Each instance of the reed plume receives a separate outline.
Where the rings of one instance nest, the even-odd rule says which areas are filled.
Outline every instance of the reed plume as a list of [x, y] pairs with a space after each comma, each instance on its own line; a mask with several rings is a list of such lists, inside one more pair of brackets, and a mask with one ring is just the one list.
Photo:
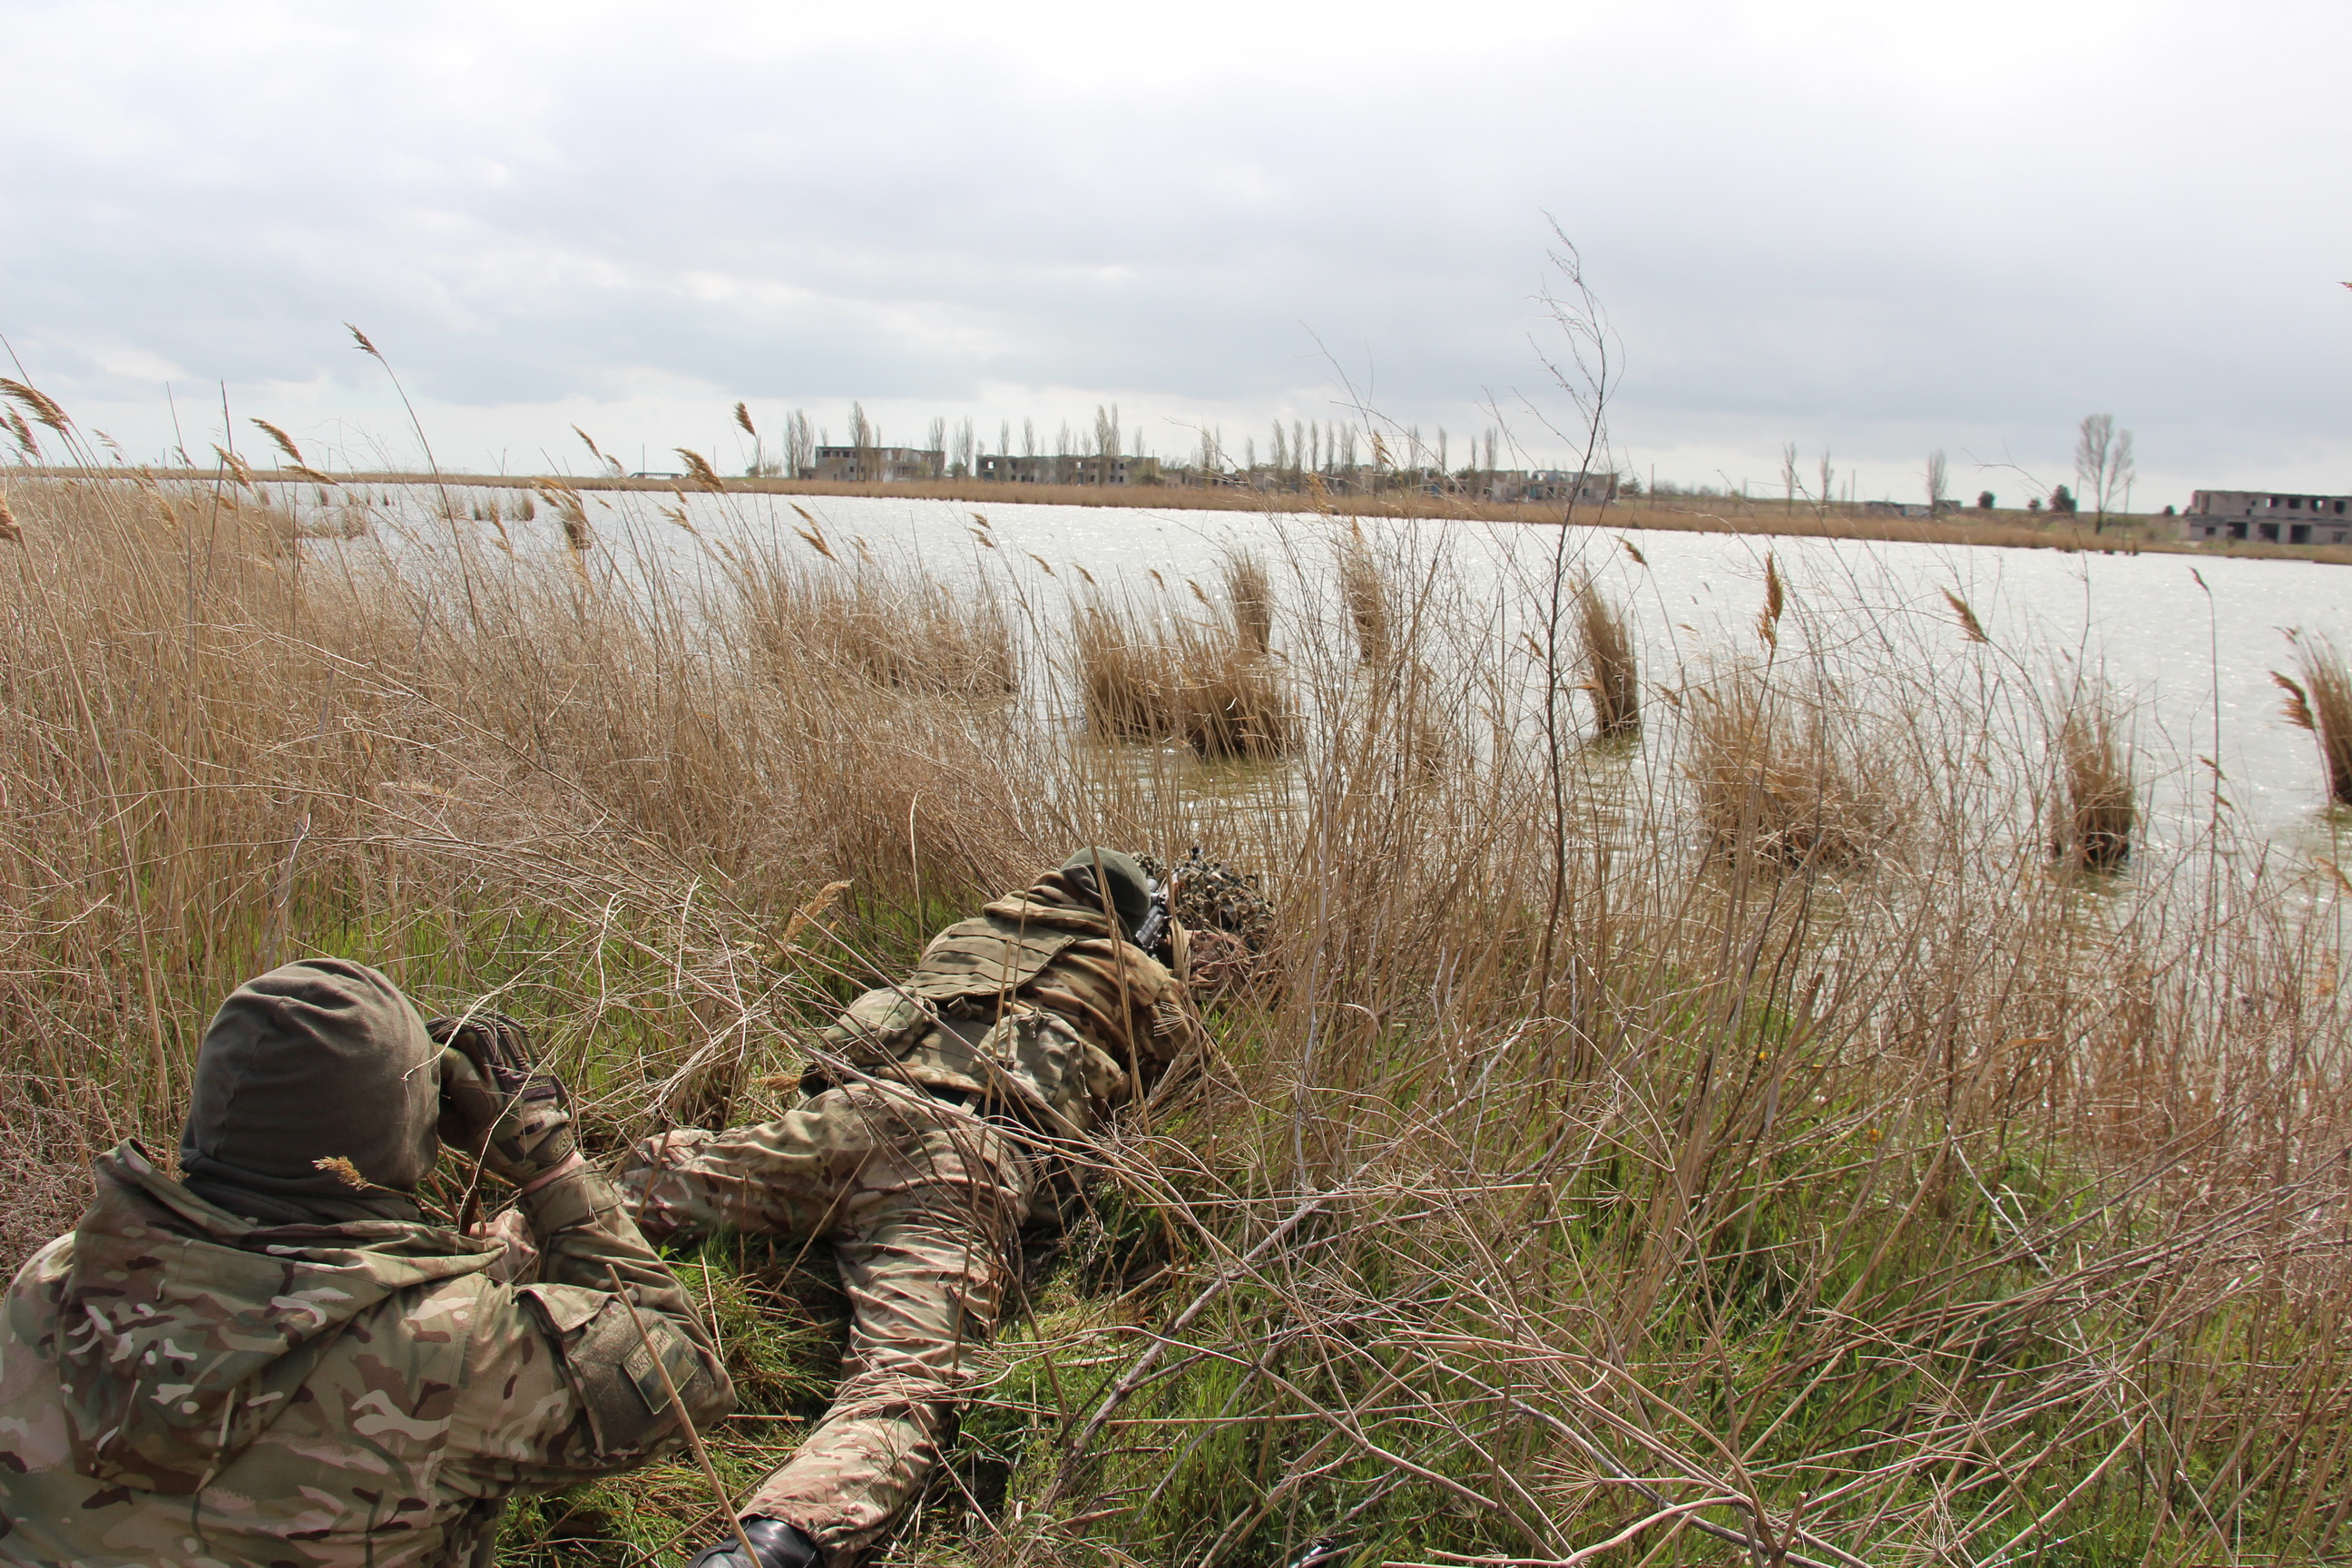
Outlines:
[[2312, 733], [2318, 746], [2327, 795], [2335, 804], [2352, 806], [2352, 668], [2330, 640], [2305, 634], [2293, 635], [2301, 682], [2273, 670], [2273, 679], [2288, 694], [2284, 711], [2288, 721]]

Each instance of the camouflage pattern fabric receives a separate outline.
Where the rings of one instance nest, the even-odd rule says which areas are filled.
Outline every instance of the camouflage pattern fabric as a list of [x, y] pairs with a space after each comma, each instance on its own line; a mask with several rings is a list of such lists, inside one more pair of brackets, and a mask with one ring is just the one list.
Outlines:
[[719, 1132], [681, 1131], [646, 1142], [619, 1183], [640, 1222], [656, 1237], [733, 1228], [832, 1240], [855, 1312], [846, 1375], [824, 1420], [741, 1509], [793, 1523], [834, 1554], [864, 1549], [887, 1529], [932, 1472], [971, 1350], [992, 1333], [1015, 1259], [1016, 1231], [1038, 1203], [1045, 1168], [1021, 1122], [1065, 1139], [1092, 1131], [1205, 1041], [1180, 976], [1110, 931], [1107, 918], [1056, 873], [938, 935], [905, 983], [865, 994], [826, 1029], [802, 1108], [772, 1123]]
[[[980, 917], [958, 923], [934, 938], [906, 981], [862, 994], [823, 1035], [824, 1050], [852, 1069], [925, 1088], [967, 1093], [995, 1103], [1059, 1136], [1083, 1135], [1153, 1083], [1204, 1039], [1180, 976], [1125, 939], [1113, 936], [1104, 913], [1083, 906], [1057, 872], [1020, 895], [987, 904]], [[814, 1091], [840, 1075], [821, 1058], [803, 1087]]]
[[722, 1229], [830, 1238], [855, 1314], [843, 1381], [826, 1415], [789, 1461], [741, 1505], [743, 1513], [787, 1520], [834, 1554], [863, 1549], [885, 1531], [929, 1477], [971, 1353], [992, 1331], [1037, 1180], [1033, 1163], [1007, 1131], [963, 1109], [891, 1085], [827, 1089], [775, 1122], [722, 1132], [684, 1129], [647, 1142], [618, 1181], [650, 1235], [688, 1237]]
[[[77, 1231], [48, 1245], [17, 1274], [0, 1313], [0, 1559], [89, 1568], [159, 1564], [229, 1568], [378, 1568], [489, 1563], [504, 1498], [517, 1490], [551, 1489], [642, 1463], [683, 1440], [651, 1359], [659, 1354], [698, 1422], [724, 1416], [733, 1392], [683, 1293], [599, 1177], [583, 1168], [524, 1200], [541, 1254], [537, 1283], [514, 1288], [493, 1277], [509, 1248], [419, 1223], [386, 1219], [264, 1226], [215, 1206], [163, 1175], [134, 1143], [99, 1160], [99, 1194]], [[612, 1293], [608, 1266], [616, 1270], [649, 1329], [647, 1347]]]

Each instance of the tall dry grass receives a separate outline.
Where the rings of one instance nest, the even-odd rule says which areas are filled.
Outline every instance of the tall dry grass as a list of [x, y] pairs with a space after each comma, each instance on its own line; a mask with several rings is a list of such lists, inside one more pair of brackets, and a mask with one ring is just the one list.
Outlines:
[[1265, 656], [1272, 651], [1275, 597], [1270, 575], [1262, 556], [1253, 551], [1234, 546], [1220, 555], [1219, 572], [1238, 645], [1245, 651]]
[[1299, 728], [1281, 664], [1235, 636], [1232, 627], [1177, 617], [1164, 602], [1148, 608], [1097, 592], [1076, 606], [1071, 649], [1087, 730], [1097, 738], [1117, 742], [1179, 742], [1205, 759], [1269, 760], [1297, 750]]
[[2111, 693], [2103, 687], [2088, 686], [2074, 691], [2060, 717], [2051, 742], [2057, 772], [2057, 794], [2053, 805], [2053, 854], [2078, 869], [2112, 870], [2129, 856], [2139, 820], [2138, 794], [2124, 731], [2125, 721]]
[[1577, 596], [1576, 628], [1584, 687], [1592, 703], [1597, 734], [1606, 737], [1627, 734], [1640, 729], [1640, 710], [1637, 655], [1622, 612], [1589, 579], [1582, 584]]
[[1798, 868], [1848, 867], [1868, 859], [1892, 829], [1895, 807], [1889, 781], [1861, 733], [1856, 716], [1841, 709], [1835, 689], [1826, 683], [1808, 692], [1773, 680], [1763, 666], [1742, 662], [1687, 693], [1691, 731], [1690, 772], [1698, 818], [1711, 845], [1720, 854]]
[[2287, 694], [2286, 715], [2290, 721], [2314, 734], [2319, 750], [2324, 779], [2331, 801], [2352, 806], [2352, 667], [2328, 639], [2305, 634], [2294, 637], [2300, 682], [2273, 671], [2273, 678]]
[[[229, 986], [277, 958], [327, 950], [383, 964], [429, 1006], [483, 992], [541, 1027], [599, 1151], [655, 1125], [774, 1114], [831, 1000], [905, 962], [925, 931], [1085, 840], [1211, 852], [1263, 874], [1279, 909], [1269, 982], [1219, 1005], [1216, 1053], [1095, 1150], [1093, 1195], [984, 1363], [953, 1472], [894, 1552], [897, 1561], [1271, 1567], [1328, 1534], [1365, 1563], [2201, 1562], [2317, 1561], [2343, 1551], [2352, 1459], [2352, 1346], [2341, 1328], [2352, 1139], [2340, 931], [2320, 871], [2212, 842], [2195, 877], [2139, 871], [2097, 889], [2044, 873], [2031, 685], [1973, 643], [1933, 658], [1897, 616], [1857, 667], [1826, 665], [1791, 595], [1767, 658], [1672, 673], [1642, 749], [1555, 747], [1544, 707], [1566, 674], [1525, 651], [1549, 603], [1465, 576], [1440, 536], [1366, 528], [1360, 539], [1386, 613], [1385, 656], [1369, 668], [1343, 562], [1320, 532], [1284, 543], [1280, 663], [1297, 733], [1276, 788], [1226, 789], [1179, 756], [1087, 739], [1089, 621], [999, 582], [1020, 691], [986, 702], [836, 656], [855, 596], [793, 597], [838, 564], [706, 538], [683, 565], [637, 542], [676, 529], [616, 510], [584, 549], [467, 522], [299, 547], [209, 495], [170, 487], [17, 482], [0, 577], [0, 1033], [11, 1055], [7, 1132], [58, 1166], [118, 1135], [169, 1139], [196, 1032]], [[691, 1488], [659, 1471], [524, 1515], [507, 1560], [626, 1563], [709, 1524]], [[746, 1389], [798, 1389], [779, 1349], [787, 1263], [727, 1245], [699, 1259]], [[744, 1420], [716, 1438], [724, 1472], [740, 1485], [792, 1443], [792, 1421]], [[921, 574], [884, 563], [889, 592], [919, 593]]]
[[1368, 664], [1386, 662], [1395, 651], [1396, 626], [1391, 580], [1360, 531], [1356, 531], [1340, 545], [1338, 562], [1339, 591], [1354, 632], [1359, 657]]
[[992, 593], [956, 591], [928, 574], [895, 573], [864, 558], [844, 562], [821, 534], [812, 536], [822, 548], [814, 559], [793, 559], [777, 546], [735, 548], [724, 553], [730, 576], [741, 598], [741, 623], [780, 679], [804, 680], [834, 671], [886, 689], [977, 700], [1010, 698], [1021, 689], [1018, 652], [1005, 605]]

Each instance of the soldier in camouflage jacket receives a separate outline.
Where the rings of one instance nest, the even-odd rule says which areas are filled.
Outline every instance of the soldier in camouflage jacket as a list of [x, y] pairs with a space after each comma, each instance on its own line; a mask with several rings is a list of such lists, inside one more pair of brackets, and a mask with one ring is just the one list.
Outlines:
[[[571, 1143], [568, 1111], [553, 1079], [517, 1068], [515, 1032], [501, 1019], [429, 1026], [383, 974], [333, 960], [289, 964], [239, 988], [206, 1031], [176, 1181], [131, 1142], [98, 1161], [98, 1195], [79, 1227], [38, 1252], [16, 1277], [0, 1316], [0, 1561], [80, 1568], [397, 1568], [489, 1563], [504, 1498], [626, 1469], [674, 1447], [684, 1435], [653, 1363], [658, 1354], [698, 1422], [731, 1409], [730, 1384], [677, 1281]], [[509, 1248], [425, 1223], [410, 1195], [446, 1136], [517, 1184], [540, 1261], [530, 1283], [504, 1279]], [[615, 1274], [645, 1326], [613, 1290]]]
[[[855, 1315], [844, 1383], [823, 1423], [743, 1507], [760, 1568], [835, 1567], [882, 1535], [929, 1475], [971, 1352], [993, 1330], [1024, 1220], [1044, 1176], [1039, 1150], [1087, 1137], [1203, 1042], [1182, 981], [1186, 936], [1171, 925], [1164, 963], [1133, 943], [1150, 909], [1149, 882], [1129, 856], [1087, 848], [1028, 889], [938, 934], [905, 981], [858, 996], [824, 1033], [800, 1108], [773, 1122], [717, 1132], [684, 1129], [647, 1142], [619, 1182], [641, 1225], [658, 1239], [726, 1228], [832, 1240]], [[730, 1543], [698, 1557], [696, 1568], [751, 1568]]]

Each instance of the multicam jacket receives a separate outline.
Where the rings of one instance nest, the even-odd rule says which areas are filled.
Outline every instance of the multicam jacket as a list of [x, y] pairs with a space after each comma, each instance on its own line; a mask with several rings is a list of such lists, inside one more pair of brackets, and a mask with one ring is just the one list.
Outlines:
[[[205, 1568], [391, 1568], [489, 1563], [505, 1495], [559, 1487], [641, 1463], [682, 1437], [652, 1359], [658, 1352], [695, 1417], [712, 1420], [731, 1407], [732, 1391], [685, 1298], [599, 1177], [583, 1169], [527, 1199], [542, 1248], [540, 1283], [510, 1287], [492, 1273], [505, 1249], [423, 1224], [391, 1221], [262, 1227], [195, 1197], [128, 1142], [99, 1162], [99, 1194], [77, 1231], [45, 1247], [16, 1277], [0, 1316], [0, 1562], [86, 1568], [164, 1564]], [[610, 1285], [616, 1268], [646, 1325], [642, 1337]]]
[[[954, 925], [934, 937], [904, 983], [866, 992], [822, 1033], [824, 1054], [859, 1072], [1005, 1102], [1056, 1133], [1082, 1136], [1118, 1107], [1152, 1086], [1172, 1063], [1204, 1039], [1178, 973], [1111, 931], [1108, 920], [1053, 873], [1024, 893], [986, 904], [981, 916]], [[813, 1091], [841, 1075], [820, 1058], [803, 1086]], [[1182, 967], [1181, 931], [1177, 931], [1177, 968]]]

